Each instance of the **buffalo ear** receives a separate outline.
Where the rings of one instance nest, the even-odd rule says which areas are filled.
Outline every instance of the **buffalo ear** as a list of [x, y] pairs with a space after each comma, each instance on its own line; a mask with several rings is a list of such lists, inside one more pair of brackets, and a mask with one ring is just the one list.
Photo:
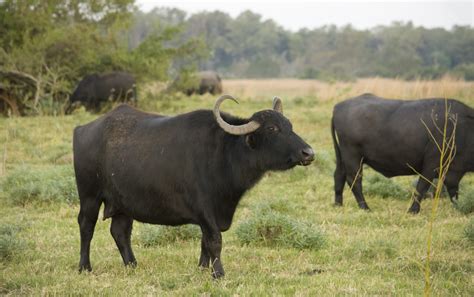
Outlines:
[[245, 137], [245, 141], [248, 147], [252, 148], [250, 149], [255, 149], [256, 145], [254, 135], [252, 134], [247, 134]]
[[282, 114], [283, 114], [282, 103], [281, 99], [279, 97], [275, 96], [273, 100], [273, 110], [278, 112]]

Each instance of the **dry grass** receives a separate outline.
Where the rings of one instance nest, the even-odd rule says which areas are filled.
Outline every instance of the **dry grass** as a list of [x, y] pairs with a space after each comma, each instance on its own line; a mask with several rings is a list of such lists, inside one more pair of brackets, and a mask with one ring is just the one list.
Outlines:
[[360, 79], [354, 82], [336, 82], [332, 83], [315, 80], [283, 79], [247, 80], [246, 79], [224, 80], [224, 92], [239, 97], [268, 97], [269, 94], [274, 94], [284, 98], [295, 97], [314, 96], [322, 100], [344, 99], [350, 97], [359, 95], [363, 93], [373, 93], [379, 96], [390, 98], [410, 99], [436, 97], [461, 98], [474, 98], [474, 82], [468, 82], [448, 77], [442, 79], [429, 81], [425, 80], [406, 81], [394, 79], [378, 78], [372, 78]]

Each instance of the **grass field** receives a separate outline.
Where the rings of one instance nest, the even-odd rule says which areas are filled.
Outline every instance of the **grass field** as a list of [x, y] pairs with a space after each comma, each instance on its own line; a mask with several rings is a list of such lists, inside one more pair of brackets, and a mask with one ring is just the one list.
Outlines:
[[[452, 80], [407, 82], [383, 79], [365, 79], [350, 83], [328, 83], [306, 80], [242, 80], [224, 81], [224, 91], [237, 97], [241, 104], [225, 103], [221, 109], [240, 116], [249, 116], [255, 111], [271, 107], [272, 96], [279, 95], [283, 100], [284, 113], [292, 121], [295, 131], [311, 144], [316, 153], [316, 161], [310, 166], [280, 173], [269, 173], [242, 200], [230, 230], [224, 233], [222, 255], [226, 276], [218, 281], [211, 280], [210, 271], [197, 268], [201, 244], [194, 229], [173, 229], [163, 236], [150, 239], [151, 235], [164, 230], [135, 222], [131, 243], [139, 264], [135, 269], [125, 268], [109, 231], [110, 220], [102, 221], [100, 214], [91, 248], [92, 273], [78, 274], [79, 248], [78, 205], [73, 176], [71, 139], [73, 127], [92, 120], [99, 116], [80, 111], [69, 117], [0, 118], [0, 295], [87, 295], [124, 296], [135, 295], [158, 296], [263, 296], [267, 295], [286, 296], [418, 296], [423, 294], [428, 225], [433, 201], [429, 199], [423, 202], [420, 214], [415, 216], [407, 214], [413, 177], [402, 177], [389, 180], [368, 169], [364, 171], [367, 201], [373, 212], [360, 211], [346, 186], [344, 207], [333, 207], [333, 185], [334, 155], [329, 127], [333, 104], [346, 98], [366, 92], [393, 98], [454, 97], [474, 107], [474, 83]], [[452, 206], [448, 199], [441, 199], [434, 226], [431, 270], [432, 292], [433, 296], [474, 296], [474, 262], [473, 215], [460, 212]], [[282, 236], [277, 221], [263, 238], [250, 239], [243, 244], [239, 232], [263, 212], [270, 218], [284, 217], [286, 221], [299, 227], [294, 235], [304, 241], [316, 234], [323, 244], [296, 246], [290, 242], [272, 240], [276, 236]], [[140, 107], [147, 110], [171, 115], [203, 108], [212, 109], [216, 97], [206, 96], [168, 98], [164, 100], [141, 100]], [[469, 188], [474, 185], [474, 176], [468, 175], [462, 181], [463, 201], [473, 201]], [[395, 189], [389, 197], [383, 189]], [[382, 183], [373, 188], [369, 181]]]

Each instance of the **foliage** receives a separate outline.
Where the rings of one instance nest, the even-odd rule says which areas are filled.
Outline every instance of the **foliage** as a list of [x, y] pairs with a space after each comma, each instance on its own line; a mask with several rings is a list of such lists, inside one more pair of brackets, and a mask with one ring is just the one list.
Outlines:
[[[141, 82], [152, 79], [164, 81], [168, 79], [168, 72], [173, 60], [183, 57], [195, 57], [199, 52], [200, 43], [192, 38], [177, 44], [171, 44], [179, 32], [179, 28], [167, 26], [158, 28], [159, 24], [149, 24], [148, 33], [135, 47], [131, 47], [126, 33], [133, 21], [132, 17], [134, 10], [133, 0], [79, 1], [19, 1], [7, 0], [0, 3], [0, 70], [0, 85], [8, 91], [8, 99], [2, 98], [10, 105], [9, 109], [19, 115], [62, 113], [65, 103], [79, 80], [87, 74], [115, 71], [126, 71], [131, 73]], [[25, 78], [30, 78], [30, 84], [24, 84]], [[5, 107], [1, 112], [7, 112]]]
[[139, 240], [142, 245], [146, 247], [169, 244], [174, 242], [181, 241], [196, 240], [201, 238], [201, 232], [199, 226], [190, 224], [181, 226], [175, 227], [156, 225], [152, 225], [146, 224], [140, 231]]
[[[455, 26], [450, 30], [437, 28], [429, 29], [414, 26], [411, 22], [405, 23], [395, 22], [389, 26], [380, 26], [367, 30], [358, 30], [350, 26], [338, 27], [330, 25], [312, 29], [302, 29], [296, 32], [285, 30], [274, 21], [263, 19], [261, 15], [247, 10], [234, 18], [221, 11], [195, 13], [187, 18], [186, 13], [177, 9], [157, 8], [147, 14], [148, 22], [152, 19], [173, 25], [180, 25], [184, 27], [182, 38], [201, 37], [208, 46], [210, 53], [209, 58], [200, 61], [199, 67], [203, 69], [215, 69], [229, 77], [295, 77], [326, 80], [352, 80], [358, 77], [380, 76], [387, 77], [402, 77], [406, 79], [413, 79], [418, 77], [431, 78], [438, 78], [451, 71], [468, 80], [473, 80], [472, 65], [474, 61], [474, 29], [468, 26], [464, 27]], [[147, 28], [146, 24], [141, 23], [141, 32], [146, 32]], [[137, 38], [138, 33], [136, 29], [132, 35]]]
[[241, 244], [254, 244], [268, 246], [288, 247], [289, 248], [319, 250], [325, 245], [326, 241], [325, 236], [319, 231], [317, 227], [307, 222], [294, 220], [290, 217], [271, 210], [260, 210], [247, 220], [238, 225], [235, 232]]
[[23, 248], [24, 250], [25, 245], [24, 241], [20, 239], [17, 235], [21, 228], [17, 225], [7, 224], [2, 223], [0, 226], [0, 261], [5, 261], [10, 259], [14, 254], [18, 254]]
[[73, 170], [70, 165], [62, 165], [38, 167], [22, 165], [10, 172], [1, 184], [4, 192], [9, 197], [8, 201], [15, 205], [25, 205], [34, 202], [65, 202], [69, 203], [76, 202], [78, 198]]

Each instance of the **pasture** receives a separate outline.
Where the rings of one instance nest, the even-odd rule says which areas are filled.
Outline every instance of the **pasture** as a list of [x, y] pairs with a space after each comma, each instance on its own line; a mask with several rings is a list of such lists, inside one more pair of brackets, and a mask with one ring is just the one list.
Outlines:
[[[309, 80], [224, 80], [224, 92], [236, 97], [241, 104], [223, 103], [221, 110], [247, 118], [258, 110], [269, 109], [274, 95], [282, 97], [284, 114], [291, 120], [295, 131], [312, 146], [317, 158], [309, 167], [298, 167], [286, 172], [269, 173], [242, 199], [230, 230], [223, 234], [222, 260], [226, 271], [226, 277], [215, 282], [208, 271], [197, 268], [200, 249], [199, 231], [194, 228], [160, 228], [135, 222], [131, 242], [139, 265], [135, 269], [124, 267], [118, 251], [109, 231], [110, 220], [102, 221], [100, 214], [91, 246], [92, 273], [78, 274], [79, 253], [78, 202], [72, 166], [72, 132], [74, 127], [91, 121], [99, 116], [81, 110], [70, 116], [15, 118], [0, 118], [0, 248], [0, 295], [94, 295], [117, 296], [141, 295], [154, 296], [247, 296], [251, 295], [304, 296], [418, 296], [423, 294], [428, 229], [433, 199], [423, 200], [420, 215], [407, 214], [414, 177], [399, 177], [388, 180], [369, 169], [364, 169], [364, 191], [372, 213], [360, 210], [346, 185], [343, 207], [334, 207], [333, 175], [335, 160], [330, 131], [331, 107], [342, 100], [368, 91], [388, 98], [452, 97], [474, 107], [474, 83], [447, 79], [436, 81], [404, 81], [374, 78], [348, 82], [327, 83]], [[474, 296], [474, 261], [473, 216], [454, 208], [448, 198], [442, 198], [435, 219], [432, 239], [431, 270], [432, 294], [436, 296]], [[210, 95], [186, 97], [178, 96], [154, 99], [158, 87], [150, 86], [139, 90], [139, 107], [144, 110], [171, 115], [198, 109], [212, 109], [216, 98]], [[471, 173], [462, 180], [460, 202], [472, 209], [474, 178]]]

